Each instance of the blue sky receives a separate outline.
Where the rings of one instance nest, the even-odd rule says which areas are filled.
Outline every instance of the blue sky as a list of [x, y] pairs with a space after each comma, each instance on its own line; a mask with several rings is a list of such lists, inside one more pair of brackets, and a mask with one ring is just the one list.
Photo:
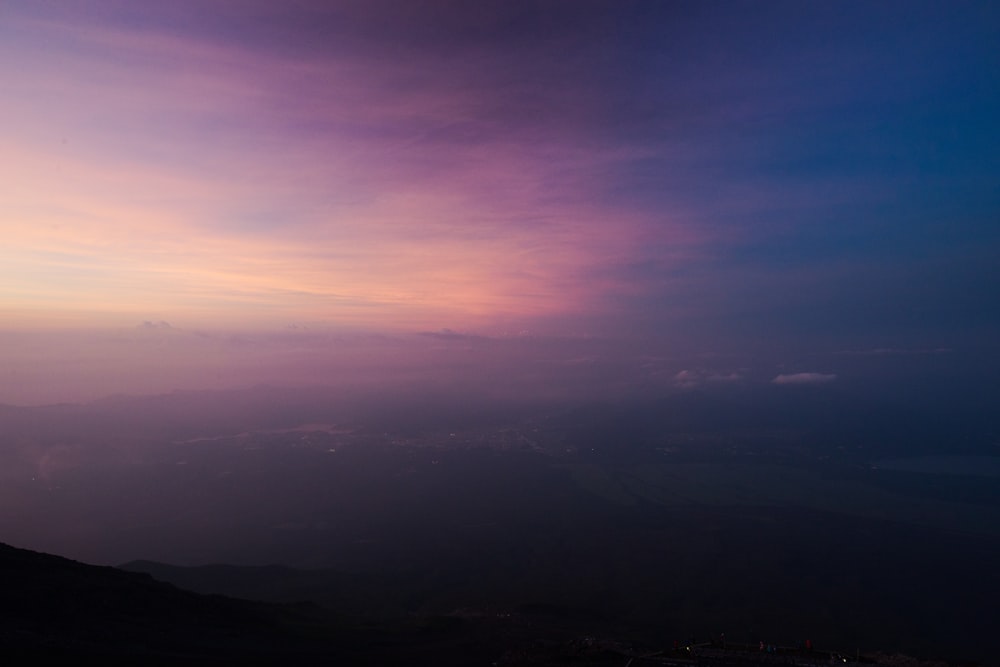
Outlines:
[[[255, 2], [7, 3], [0, 15], [2, 173], [9, 195], [0, 211], [0, 314], [9, 335], [112, 336], [145, 321], [169, 321], [176, 330], [264, 336], [295, 330], [407, 336], [444, 329], [497, 340], [514, 335], [615, 340], [678, 356], [676, 371], [690, 370], [698, 354], [730, 355], [748, 366], [761, 347], [830, 355], [860, 349], [952, 349], [995, 366], [1000, 328], [1000, 133], [1000, 11], [990, 2], [669, 3], [653, 2]], [[128, 368], [127, 353], [112, 365]]]

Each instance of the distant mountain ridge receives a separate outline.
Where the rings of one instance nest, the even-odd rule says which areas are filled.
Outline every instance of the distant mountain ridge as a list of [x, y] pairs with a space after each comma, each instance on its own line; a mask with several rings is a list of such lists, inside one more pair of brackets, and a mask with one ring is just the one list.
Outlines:
[[[320, 604], [341, 613], [385, 615], [388, 610], [376, 591], [389, 593], [395, 578], [387, 575], [350, 574], [330, 569], [300, 569], [281, 565], [247, 566], [220, 564], [184, 567], [143, 560], [123, 564], [118, 567], [127, 572], [143, 573], [186, 590], [205, 595], [220, 595], [235, 598], [289, 604], [306, 601]], [[398, 615], [405, 615], [404, 609], [398, 608]]]
[[[725, 648], [717, 642], [701, 644], [705, 648], [662, 650], [651, 652], [625, 639], [580, 634], [581, 619], [560, 608], [541, 606], [514, 614], [492, 614], [485, 610], [461, 610], [451, 615], [412, 617], [402, 622], [344, 617], [310, 604], [280, 605], [187, 592], [143, 573], [102, 566], [93, 566], [0, 543], [0, 651], [6, 660], [100, 660], [102, 664], [312, 664], [385, 665], [540, 665], [561, 664], [618, 665], [646, 655], [661, 655], [670, 664], [689, 664], [693, 655], [704, 666], [771, 664], [771, 658], [749, 646]], [[216, 576], [215, 588], [246, 589], [273, 579], [285, 585], [298, 578], [301, 585], [327, 581], [329, 593], [353, 576], [327, 571], [301, 571], [278, 566], [253, 567], [211, 566], [184, 569], [139, 560], [124, 567], [158, 571], [205, 586]], [[818, 665], [827, 660], [825, 652], [784, 647], [786, 664]], [[900, 656], [877, 654], [859, 662], [922, 667], [947, 667], [944, 662], [923, 662]]]
[[494, 663], [512, 641], [510, 633], [481, 620], [457, 617], [419, 617], [396, 622], [342, 616], [309, 603], [283, 605], [198, 594], [156, 580], [149, 575], [103, 566], [92, 566], [61, 557], [17, 548], [0, 542], [0, 656], [14, 664], [42, 661], [59, 664], [93, 659], [102, 664], [260, 664], [435, 665], [443, 667]]

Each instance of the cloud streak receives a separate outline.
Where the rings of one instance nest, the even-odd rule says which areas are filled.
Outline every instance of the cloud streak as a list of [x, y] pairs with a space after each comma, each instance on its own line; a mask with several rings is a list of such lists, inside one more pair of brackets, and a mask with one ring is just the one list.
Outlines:
[[837, 379], [837, 374], [826, 374], [814, 372], [802, 372], [804, 373], [784, 374], [780, 374], [771, 380], [773, 384], [782, 385], [821, 385], [831, 383]]
[[[664, 3], [429, 3], [269, 3], [179, 2], [156, 8], [97, 1], [85, 11], [67, 4], [9, 2], [0, 29], [0, 77], [4, 82], [0, 171], [5, 195], [0, 217], [0, 314], [7, 329], [113, 326], [164, 320], [184, 329], [279, 330], [296, 322], [398, 333], [449, 329], [488, 337], [510, 332], [653, 339], [678, 349], [779, 345], [826, 350], [959, 348], [968, 331], [987, 341], [995, 328], [996, 169], [1000, 146], [991, 122], [1000, 112], [990, 74], [1000, 69], [992, 39], [971, 5], [947, 11], [923, 8], [907, 23], [880, 7], [728, 8], [729, 21], [719, 22], [716, 8]], [[701, 362], [689, 357], [660, 370], [665, 383], [682, 368], [698, 374]]]
[[[599, 271], [632, 254], [653, 226], [647, 214], [605, 205], [595, 198], [602, 178], [633, 157], [628, 149], [588, 147], [540, 134], [516, 118], [493, 118], [510, 88], [472, 84], [485, 70], [487, 80], [503, 69], [499, 51], [482, 54], [468, 64], [428, 70], [425, 62], [379, 61], [367, 54], [282, 56], [176, 34], [38, 20], [24, 22], [17, 52], [36, 63], [30, 73], [6, 67], [19, 102], [3, 119], [14, 131], [5, 152], [19, 168], [2, 174], [16, 188], [18, 217], [6, 221], [5, 259], [11, 259], [1, 305], [28, 306], [44, 300], [61, 309], [132, 314], [139, 295], [169, 317], [259, 324], [275, 314], [404, 328], [449, 323], [466, 328], [588, 311], [600, 306], [605, 295], [627, 288]], [[697, 243], [697, 234], [677, 226], [673, 233], [660, 222], [654, 233], [683, 247]], [[544, 83], [528, 89], [550, 101], [562, 93]], [[63, 40], [74, 48], [50, 49]], [[415, 77], [420, 86], [402, 85]]]

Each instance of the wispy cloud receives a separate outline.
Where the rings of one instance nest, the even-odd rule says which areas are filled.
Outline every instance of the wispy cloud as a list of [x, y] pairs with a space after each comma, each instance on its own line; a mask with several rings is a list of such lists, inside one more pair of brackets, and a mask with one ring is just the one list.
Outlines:
[[813, 385], [826, 384], [834, 381], [838, 378], [836, 374], [826, 374], [814, 372], [802, 372], [804, 373], [786, 374], [780, 374], [772, 379], [772, 383], [780, 385]]
[[[674, 230], [640, 212], [602, 203], [598, 197], [609, 174], [637, 157], [629, 147], [586, 145], [585, 137], [542, 131], [528, 115], [495, 116], [519, 86], [546, 107], [571, 91], [551, 89], [551, 82], [512, 82], [499, 75], [509, 66], [501, 50], [481, 52], [444, 68], [416, 59], [387, 61], [364, 52], [309, 54], [251, 50], [246, 45], [150, 28], [68, 24], [34, 19], [22, 22], [17, 48], [2, 72], [16, 94], [2, 119], [8, 128], [5, 163], [19, 166], [1, 174], [19, 195], [10, 203], [19, 216], [5, 222], [5, 302], [48, 303], [61, 309], [132, 314], [140, 297], [174, 319], [267, 321], [278, 311], [283, 319], [313, 319], [410, 327], [447, 320], [468, 329], [502, 321], [593, 311], [626, 286], [609, 268], [641, 246], [644, 235], [672, 238], [677, 249], [691, 245], [696, 235], [680, 226]], [[30, 73], [11, 63], [32, 61]]]
[[[4, 81], [0, 173], [5, 195], [0, 218], [0, 316], [8, 327], [57, 323], [131, 325], [148, 317], [191, 325], [265, 329], [302, 321], [394, 331], [433, 331], [442, 327], [489, 336], [505, 331], [646, 336], [695, 347], [708, 338], [784, 335], [862, 328], [903, 348], [956, 338], [904, 335], [922, 325], [956, 326], [976, 318], [989, 325], [995, 246], [993, 145], [975, 134], [997, 115], [994, 88], [983, 84], [997, 50], [966, 22], [972, 9], [932, 11], [936, 49], [925, 48], [928, 23], [899, 21], [885, 10], [733, 8], [733, 20], [721, 27], [710, 12], [656, 2], [641, 12], [620, 3], [347, 3], [169, 3], [157, 8], [97, 0], [84, 9], [69, 3], [12, 3], [0, 26], [0, 77]], [[920, 258], [948, 251], [950, 262], [913, 271]], [[988, 233], [974, 263], [964, 245]], [[665, 384], [688, 360], [656, 371]], [[881, 39], [860, 39], [855, 26], [864, 25]], [[912, 116], [914, 98], [928, 101], [921, 117]], [[972, 202], [945, 212], [936, 202]], [[957, 20], [950, 38], [935, 26]]]
[[841, 350], [838, 354], [850, 356], [916, 356], [950, 354], [953, 350], [950, 348], [941, 347], [937, 348], [878, 348], [847, 350]]
[[744, 378], [742, 374], [737, 372], [722, 373], [700, 369], [690, 370], [685, 369], [678, 372], [673, 376], [673, 381], [676, 386], [684, 389], [688, 389], [708, 385], [721, 385], [741, 382]]

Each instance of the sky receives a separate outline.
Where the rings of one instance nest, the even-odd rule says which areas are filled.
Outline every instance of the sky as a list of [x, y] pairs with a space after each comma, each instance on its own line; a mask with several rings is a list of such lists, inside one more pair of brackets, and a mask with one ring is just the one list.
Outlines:
[[580, 368], [591, 385], [645, 391], [651, 383], [679, 389], [749, 380], [786, 387], [835, 386], [891, 368], [899, 379], [958, 367], [996, 394], [1000, 343], [1000, 8], [993, 2], [608, 2], [296, 1], [58, 2], [7, 0], [0, 13], [0, 402], [23, 404], [259, 382], [315, 382], [378, 375], [391, 381], [476, 372], [519, 376], [516, 387], [543, 386], [558, 367], [563, 386], [580, 386]]

